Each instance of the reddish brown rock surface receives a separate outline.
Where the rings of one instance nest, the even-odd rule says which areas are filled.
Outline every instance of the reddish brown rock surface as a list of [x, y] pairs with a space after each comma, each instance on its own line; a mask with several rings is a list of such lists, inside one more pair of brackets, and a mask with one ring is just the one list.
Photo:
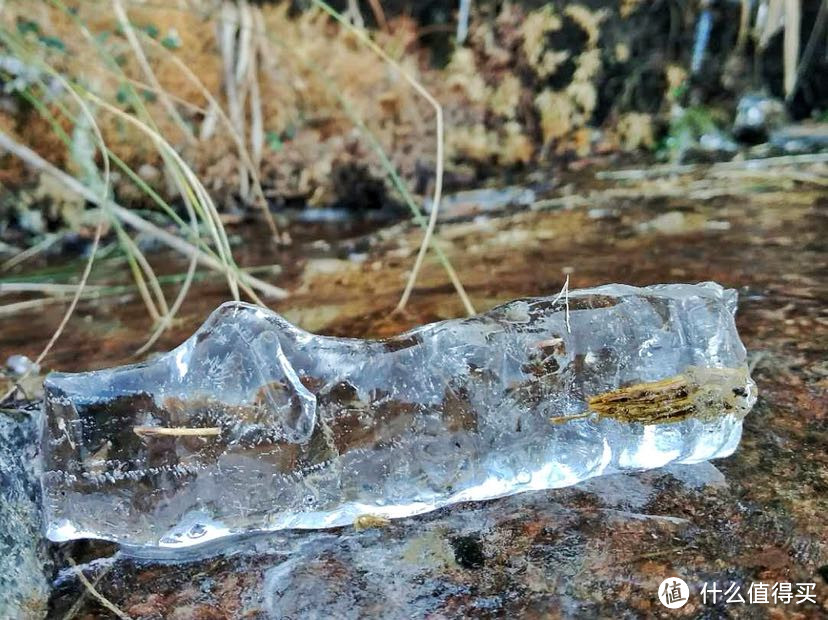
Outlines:
[[[246, 541], [219, 556], [168, 565], [116, 557], [85, 565], [85, 572], [108, 599], [133, 618], [484, 617], [635, 616], [734, 617], [821, 617], [828, 612], [828, 477], [826, 275], [828, 219], [825, 194], [756, 184], [749, 193], [737, 190], [732, 179], [604, 187], [573, 202], [573, 210], [525, 210], [475, 223], [459, 222], [442, 226], [443, 244], [479, 310], [515, 296], [555, 293], [569, 272], [573, 288], [618, 281], [640, 285], [658, 282], [714, 280], [741, 291], [738, 326], [754, 362], [760, 401], [746, 420], [742, 444], [733, 456], [713, 463], [596, 480], [573, 488], [458, 506], [373, 529], [280, 534]], [[341, 241], [323, 253], [301, 244], [278, 255], [253, 242], [240, 251], [242, 263], [280, 262], [286, 267], [276, 283], [296, 293], [273, 308], [312, 330], [351, 336], [387, 335], [427, 321], [458, 315], [463, 311], [437, 261], [428, 264], [406, 314], [391, 316], [419, 237], [415, 229], [399, 226], [352, 241]], [[52, 367], [69, 370], [122, 363], [147, 334], [140, 303], [85, 305], [71, 322], [52, 359]], [[702, 602], [701, 585], [716, 581], [721, 588], [737, 583], [745, 600], [752, 582], [814, 583], [816, 603], [748, 605]], [[58, 577], [51, 605], [55, 618], [77, 603], [77, 618], [104, 616], [103, 608], [81, 586], [69, 568]], [[25, 330], [3, 330], [2, 352], [35, 354], [42, 343], [31, 336], [50, 333], [60, 313], [50, 310], [25, 317]], [[178, 343], [226, 293], [207, 281], [183, 308], [188, 321], [161, 339], [159, 351]], [[668, 576], [682, 577], [690, 586], [692, 600], [681, 610], [667, 610], [657, 601], [656, 588]], [[83, 543], [60, 549], [81, 563], [112, 554], [112, 547]], [[336, 259], [355, 252], [368, 255], [358, 261]]]

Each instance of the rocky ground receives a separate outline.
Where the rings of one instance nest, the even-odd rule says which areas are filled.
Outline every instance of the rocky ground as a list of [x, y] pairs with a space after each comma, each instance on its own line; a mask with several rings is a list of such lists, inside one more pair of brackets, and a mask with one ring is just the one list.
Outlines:
[[[825, 264], [826, 198], [822, 190], [776, 170], [728, 172], [713, 168], [681, 176], [656, 176], [644, 181], [592, 180], [592, 172], [560, 181], [567, 190], [495, 213], [446, 215], [439, 236], [478, 310], [517, 296], [554, 293], [568, 273], [574, 288], [616, 281], [634, 284], [712, 279], [741, 292], [737, 324], [750, 354], [760, 399], [746, 420], [743, 441], [734, 456], [709, 464], [599, 479], [571, 488], [454, 507], [363, 532], [346, 527], [330, 531], [266, 536], [242, 543], [219, 555], [171, 564], [130, 559], [108, 544], [80, 543], [40, 550], [41, 558], [53, 558], [57, 568], [27, 582], [30, 606], [47, 605], [42, 583], [50, 583], [49, 616], [105, 617], [108, 613], [67, 562], [72, 557], [100, 594], [132, 618], [327, 617], [397, 617], [655, 615], [816, 618], [825, 614], [828, 591], [826, 417], [828, 394]], [[302, 326], [326, 333], [363, 337], [388, 335], [421, 323], [462, 314], [462, 308], [437, 261], [429, 261], [406, 313], [392, 314], [420, 235], [410, 224], [399, 224], [331, 242], [308, 239], [279, 259], [287, 268], [272, 279], [294, 293], [272, 307]], [[144, 311], [134, 296], [84, 303], [55, 350], [50, 367], [81, 370], [125, 362], [146, 334]], [[814, 602], [753, 604], [701, 601], [700, 588], [715, 581], [722, 589], [736, 584], [746, 602], [753, 582], [814, 583]], [[47, 333], [61, 312], [49, 306], [7, 323], [0, 351], [33, 355], [40, 349], [30, 334]], [[160, 350], [178, 344], [226, 294], [219, 281], [202, 281], [183, 309], [183, 321], [156, 346]], [[668, 576], [682, 577], [691, 588], [691, 601], [678, 612], [665, 610], [656, 599], [656, 588]], [[270, 247], [248, 243], [240, 255], [247, 265], [274, 259]], [[793, 175], [801, 179], [822, 169], [810, 168]]]

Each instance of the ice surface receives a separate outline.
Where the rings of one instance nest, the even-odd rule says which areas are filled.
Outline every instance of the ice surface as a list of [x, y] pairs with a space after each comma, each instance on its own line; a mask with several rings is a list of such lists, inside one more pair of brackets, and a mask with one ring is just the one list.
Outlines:
[[224, 303], [193, 336], [173, 351], [141, 364], [88, 373], [50, 375], [46, 381], [43, 490], [48, 536], [57, 541], [86, 537], [109, 539], [158, 557], [228, 536], [289, 528], [321, 528], [350, 524], [363, 514], [393, 518], [422, 513], [454, 502], [486, 499], [534, 489], [561, 487], [604, 473], [702, 461], [731, 454], [739, 442], [742, 420], [756, 398], [734, 322], [737, 294], [714, 283], [636, 287], [611, 285], [568, 293], [569, 327], [564, 297], [518, 299], [479, 316], [426, 325], [385, 341], [367, 341], [319, 336], [298, 329], [273, 312], [244, 303]]

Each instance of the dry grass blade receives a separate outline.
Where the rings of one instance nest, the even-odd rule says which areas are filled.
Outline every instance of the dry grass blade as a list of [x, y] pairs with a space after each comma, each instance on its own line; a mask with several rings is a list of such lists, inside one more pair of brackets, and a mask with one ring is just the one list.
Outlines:
[[135, 352], [134, 356], [141, 356], [153, 346], [164, 331], [171, 326], [173, 317], [177, 314], [188, 292], [194, 277], [197, 264], [198, 264], [197, 258], [194, 254], [190, 261], [186, 278], [169, 312], [159, 323], [153, 333], [144, 345], [143, 345]]
[[[413, 214], [415, 222], [424, 229], [428, 225], [421, 209], [397, 172], [393, 164], [385, 152], [376, 135], [372, 133], [347, 99], [343, 97], [338, 87], [327, 77], [323, 68], [304, 58], [296, 58], [306, 67], [320, 76], [323, 83], [332, 96], [337, 100], [350, 120], [354, 124], [377, 155], [391, 182]], [[451, 263], [439, 244], [436, 235], [432, 239], [432, 246], [452, 285], [469, 313], [476, 314], [461, 282]], [[278, 40], [271, 37], [270, 40], [277, 44], [281, 44]]]
[[239, 156], [253, 182], [253, 189], [257, 202], [262, 210], [269, 229], [274, 237], [279, 237], [279, 232], [274, 219], [268, 208], [268, 204], [262, 188], [257, 163], [253, 161], [245, 146], [244, 140], [231, 119], [225, 112], [222, 106], [200, 79], [178, 56], [147, 35], [144, 39], [159, 51], [166, 53], [167, 57], [198, 90], [201, 95], [210, 103], [209, 114], [202, 126], [202, 136], [206, 137], [212, 130], [210, 126], [219, 118], [224, 123], [237, 148]]
[[[237, 134], [244, 140], [244, 94], [240, 91], [238, 82], [240, 70], [243, 64], [246, 50], [244, 44], [246, 29], [241, 23], [245, 16], [245, 12], [242, 7], [225, 0], [222, 3], [221, 20], [218, 31], [219, 43], [224, 71], [224, 84], [230, 118]], [[242, 197], [247, 198], [249, 193], [247, 173], [244, 169], [243, 163], [239, 161], [239, 190]]]
[[157, 95], [161, 104], [179, 127], [189, 141], [194, 142], [195, 138], [190, 128], [182, 118], [158, 81], [146, 57], [125, 10], [120, 0], [112, 0], [113, 9], [120, 25], [132, 49], [134, 55], [145, 77], [149, 81]]
[[384, 12], [381, 5], [380, 0], [368, 0], [375, 18], [377, 24], [379, 28], [387, 32], [390, 31]]
[[[82, 287], [74, 284], [62, 284], [31, 282], [0, 282], [0, 295], [7, 293], [12, 293], [39, 292], [50, 295], [63, 296], [67, 294], [76, 292]], [[106, 287], [86, 285], [86, 291], [93, 292], [98, 291]]]
[[221, 427], [201, 427], [197, 428], [183, 427], [165, 427], [143, 426], [133, 426], [133, 432], [140, 437], [171, 436], [219, 436], [221, 433]]
[[[229, 267], [234, 265], [228, 239], [216, 207], [206, 190], [193, 172], [180, 156], [159, 133], [141, 121], [91, 93], [87, 91], [86, 96], [103, 108], [137, 128], [151, 138], [159, 150], [173, 161], [185, 178], [188, 186], [195, 194], [195, 203], [203, 209], [203, 215], [213, 237], [220, 259]], [[226, 271], [229, 286], [234, 299], [239, 300], [238, 283], [231, 268]]]
[[[155, 293], [162, 311], [166, 312], [166, 304], [155, 274], [143, 254], [124, 231], [118, 220], [109, 210], [105, 209], [117, 233], [143, 301], [153, 321], [159, 321], [160, 314], [148, 290], [142, 271], [146, 274]], [[83, 113], [80, 122], [59, 99], [53, 103], [66, 117], [72, 120], [76, 128], [84, 121], [93, 129], [100, 150], [104, 157], [104, 175], [107, 187], [110, 173], [110, 159], [112, 155], [91, 112], [66, 78], [47, 64], [38, 60], [38, 64], [48, 73], [63, 84], [67, 91], [80, 107]], [[23, 91], [22, 96], [32, 104], [44, 119], [48, 121], [55, 133], [67, 147], [73, 153], [73, 143], [50, 109], [46, 107], [42, 101], [27, 91]], [[28, 56], [21, 47], [3, 33], [2, 39], [22, 56]], [[89, 155], [82, 155], [79, 163], [96, 169], [97, 167], [91, 159], [85, 160]]]
[[[414, 78], [406, 71], [366, 34], [364, 30], [355, 27], [342, 16], [326, 3], [321, 0], [313, 0], [314, 4], [324, 11], [345, 27], [352, 31], [359, 40], [396, 70], [431, 106], [435, 110], [436, 122], [437, 146], [434, 190], [432, 200], [432, 207], [425, 233], [413, 267], [397, 307], [398, 311], [404, 310], [412, 292], [436, 227], [441, 200], [444, 171], [444, 126], [442, 106], [421, 83]], [[472, 316], [476, 312], [461, 285], [458, 292], [468, 314]]]
[[784, 50], [783, 55], [784, 77], [784, 90], [787, 98], [793, 94], [797, 79], [797, 66], [799, 58], [800, 44], [801, 9], [801, 0], [785, 0]]
[[787, 0], [769, 0], [763, 23], [757, 24], [758, 28], [758, 47], [761, 51], [765, 49], [773, 36], [782, 26], [783, 22], [783, 3]]
[[39, 310], [46, 306], [65, 302], [65, 298], [59, 297], [47, 297], [0, 305], [0, 317], [6, 317], [15, 315], [32, 310]]
[[[76, 131], [85, 127], [91, 128], [103, 158], [104, 168], [104, 182], [103, 193], [108, 195], [110, 183], [111, 154], [105, 142], [101, 131], [91, 111], [72, 83], [47, 63], [38, 57], [32, 56], [19, 41], [3, 33], [2, 38], [18, 55], [29, 59], [62, 84], [66, 92], [78, 105], [81, 111], [81, 116], [76, 118], [62, 102], [55, 100], [54, 105], [69, 119], [73, 121]], [[103, 201], [102, 205], [116, 231], [143, 301], [152, 320], [157, 322], [163, 313], [167, 313], [167, 305], [156, 276], [142, 252], [125, 232], [117, 218], [106, 208], [107, 202]], [[73, 148], [74, 144], [49, 108], [36, 97], [27, 91], [24, 96], [50, 124], [58, 137], [64, 142], [78, 164], [94, 171], [97, 177], [97, 166], [89, 153], [82, 151], [76, 156]], [[145, 273], [158, 302], [158, 307], [153, 300], [144, 278]]]
[[[104, 218], [100, 217], [96, 228], [90, 253], [77, 289], [68, 308], [55, 331], [46, 345], [36, 359], [33, 368], [38, 367], [51, 350], [55, 343], [63, 332], [79, 301], [90, 274], [104, 228]], [[103, 180], [99, 197], [103, 204], [107, 203], [111, 185], [111, 174], [110, 161], [104, 140], [100, 129], [87, 105], [79, 96], [64, 77], [57, 72], [51, 71], [77, 103], [83, 116], [89, 124], [95, 134], [103, 160], [104, 168]], [[21, 147], [12, 140], [0, 132], [11, 147]], [[12, 387], [0, 400], [2, 402], [12, 395], [16, 388]], [[20, 378], [21, 381], [30, 375], [31, 369]], [[92, 194], [97, 196], [99, 194], [90, 190]]]
[[799, 82], [809, 69], [817, 49], [825, 39], [825, 27], [828, 20], [828, 0], [822, 0], [818, 13], [810, 33], [805, 49], [801, 55], [797, 69], [796, 81], [791, 92], [787, 96], [788, 100], [796, 93]]
[[[158, 322], [168, 311], [167, 303], [154, 272], [143, 254], [119, 224], [117, 230], [119, 240], [130, 258], [129, 263], [135, 281], [142, 299], [153, 321]], [[151, 295], [145, 281], [141, 269], [147, 275], [156, 296], [157, 306]]]
[[[46, 345], [36, 359], [34, 363], [35, 367], [39, 366], [51, 350], [57, 340], [63, 332], [77, 305], [89, 276], [99, 244], [103, 228], [104, 220], [101, 218], [96, 228], [91, 249], [89, 258], [86, 263], [82, 276], [72, 300], [59, 325]], [[5, 394], [0, 399], [0, 403], [9, 398], [16, 388], [13, 387]], [[28, 371], [24, 376], [28, 376]]]
[[[93, 203], [102, 206], [106, 205], [124, 224], [149, 235], [171, 248], [190, 258], [197, 256], [198, 262], [209, 268], [225, 274], [233, 270], [233, 266], [229, 266], [185, 240], [151, 223], [129, 210], [110, 200], [104, 201], [100, 196], [73, 177], [55, 167], [26, 146], [16, 143], [0, 130], [0, 147], [10, 152], [38, 171], [45, 172], [56, 178], [69, 189]], [[247, 294], [255, 299], [254, 289], [272, 299], [285, 299], [289, 292], [240, 271], [236, 275], [240, 284]]]
[[[185, 202], [192, 202], [200, 212], [213, 238], [218, 254], [218, 260], [226, 268], [220, 269], [227, 277], [229, 287], [234, 298], [239, 299], [237, 278], [239, 271], [234, 263], [225, 231], [217, 210], [206, 190], [189, 167], [158, 131], [149, 112], [138, 95], [132, 90], [132, 100], [138, 111], [142, 113], [143, 121], [113, 106], [95, 95], [87, 91], [86, 96], [123, 120], [136, 127], [152, 139], [177, 185]], [[121, 76], [124, 80], [128, 80], [116, 61], [108, 55], [81, 20], [75, 15], [59, 0], [52, 0], [53, 4], [58, 7], [75, 21], [86, 38]], [[255, 302], [263, 305], [260, 299], [247, 283], [240, 286]], [[278, 289], [256, 280], [257, 288], [270, 290], [270, 294], [275, 294]], [[167, 236], [168, 245], [175, 243], [174, 236]], [[149, 224], [139, 218], [136, 223], [145, 225]], [[182, 245], [177, 244], [180, 249], [190, 246], [186, 242]], [[137, 176], [127, 172], [134, 181]], [[139, 184], [148, 194], [146, 186]], [[245, 278], [249, 283], [256, 279]]]
[[740, 11], [740, 22], [735, 49], [736, 53], [742, 53], [746, 45], [750, 26], [751, 4], [751, 0], [740, 0], [741, 4]]
[[251, 150], [255, 171], [260, 168], [264, 144], [264, 125], [261, 96], [258, 78], [258, 63], [257, 59], [263, 38], [261, 30], [264, 22], [263, 16], [257, 12], [254, 20], [255, 30], [253, 41], [253, 49], [250, 60], [247, 79], [250, 90], [250, 134]]
[[[162, 311], [166, 312], [166, 302], [157, 281], [155, 274], [141, 251], [126, 233], [117, 218], [109, 210], [105, 209], [113, 225], [125, 254], [141, 297], [153, 321], [159, 321], [160, 313], [153, 300], [145, 281], [144, 274], [147, 276], [159, 302]], [[24, 92], [24, 96], [52, 126], [53, 130], [71, 151], [72, 141], [63, 130], [57, 119], [47, 107], [34, 96]], [[114, 157], [104, 142], [100, 132], [95, 131], [101, 150], [105, 153], [107, 162]], [[65, 106], [55, 100], [55, 104], [62, 113], [77, 125], [78, 122]], [[75, 95], [81, 104], [83, 100]]]
[[130, 616], [121, 610], [101, 594], [83, 573], [71, 556], [68, 560], [79, 579], [86, 589], [99, 603], [116, 616], [124, 620], [131, 620]]
[[42, 252], [46, 250], [58, 240], [60, 236], [56, 234], [48, 234], [42, 240], [23, 251], [17, 254], [5, 262], [0, 266], [0, 270], [4, 271], [9, 270]]

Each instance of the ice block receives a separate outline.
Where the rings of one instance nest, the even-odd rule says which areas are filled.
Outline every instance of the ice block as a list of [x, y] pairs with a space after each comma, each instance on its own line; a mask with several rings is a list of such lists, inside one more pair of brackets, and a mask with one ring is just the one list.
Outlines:
[[43, 491], [48, 536], [56, 542], [85, 537], [111, 540], [159, 557], [225, 537], [290, 528], [323, 528], [348, 525], [365, 516], [391, 519], [419, 514], [457, 502], [488, 499], [524, 491], [567, 486], [604, 473], [697, 462], [731, 454], [739, 443], [742, 421], [757, 397], [734, 321], [737, 293], [711, 283], [649, 286], [608, 285], [554, 296], [514, 300], [477, 316], [429, 324], [388, 339], [371, 341], [315, 335], [297, 328], [272, 311], [244, 303], [227, 303], [218, 308], [195, 334], [178, 347], [147, 362], [106, 370], [75, 374], [53, 373], [46, 378]]

